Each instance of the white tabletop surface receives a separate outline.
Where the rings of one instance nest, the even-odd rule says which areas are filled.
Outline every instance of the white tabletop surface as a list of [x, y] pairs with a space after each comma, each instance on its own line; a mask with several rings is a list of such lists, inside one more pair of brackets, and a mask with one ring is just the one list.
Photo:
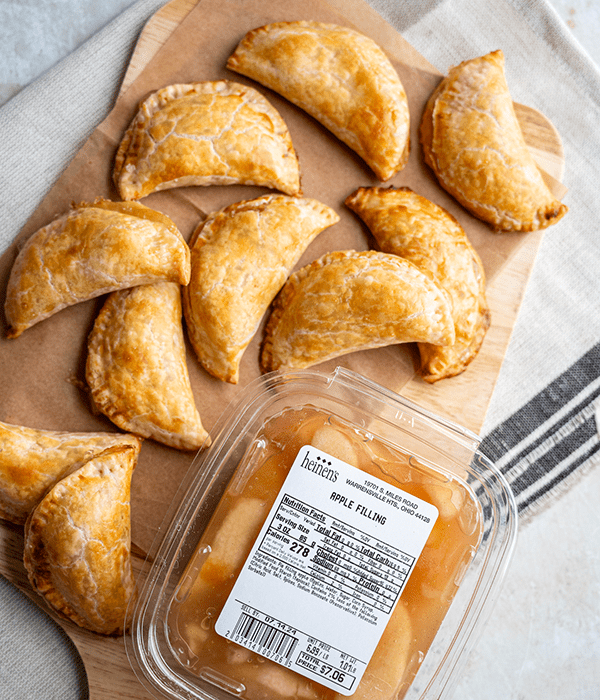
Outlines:
[[[598, 469], [546, 511], [539, 514], [521, 530], [516, 552], [502, 594], [480, 641], [473, 653], [454, 696], [463, 700], [597, 700], [600, 696], [600, 607], [598, 600], [600, 574], [598, 494], [600, 490], [600, 473]], [[0, 104], [6, 101], [132, 4], [134, 0], [38, 0], [34, 2], [2, 0], [0, 4]], [[551, 0], [556, 11], [594, 61], [600, 66], [600, 3], [595, 0]]]

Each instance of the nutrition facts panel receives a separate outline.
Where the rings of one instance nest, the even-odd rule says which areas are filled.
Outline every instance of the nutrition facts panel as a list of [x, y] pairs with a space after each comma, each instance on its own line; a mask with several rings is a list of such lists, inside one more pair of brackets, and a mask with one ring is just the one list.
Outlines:
[[351, 695], [356, 689], [437, 518], [437, 508], [311, 446], [304, 446], [300, 451], [236, 581], [215, 626], [217, 633], [257, 653], [345, 695]]
[[258, 548], [258, 552], [289, 564], [313, 577], [315, 586], [320, 589], [331, 588], [332, 597], [341, 592], [351, 596], [346, 601], [349, 610], [357, 609], [356, 603], [362, 603], [389, 614], [396, 602], [416, 558], [392, 547], [362, 530], [352, 526], [285, 494], [282, 499]]

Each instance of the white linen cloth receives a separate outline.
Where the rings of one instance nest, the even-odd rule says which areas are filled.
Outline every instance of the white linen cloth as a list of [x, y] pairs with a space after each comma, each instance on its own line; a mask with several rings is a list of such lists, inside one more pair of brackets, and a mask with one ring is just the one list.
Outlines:
[[[600, 71], [570, 36], [546, 0], [369, 0], [370, 4], [442, 73], [459, 61], [502, 47], [513, 99], [541, 110], [558, 127], [565, 149], [568, 216], [545, 234], [485, 423], [483, 449], [501, 466], [514, 487], [523, 520], [531, 519], [532, 539], [525, 538], [521, 557], [499, 605], [503, 606], [462, 680], [457, 696], [490, 700], [540, 697], [584, 700], [600, 697], [600, 654], [598, 601], [586, 587], [586, 617], [569, 608], [580, 636], [564, 636], [565, 654], [555, 645], [550, 651], [531, 634], [536, 613], [519, 628], [519, 619], [546, 589], [526, 568], [529, 545], [542, 535], [534, 529], [541, 505], [573, 512], [573, 504], [553, 503], [556, 497], [591, 471], [599, 459], [600, 447], [595, 417], [595, 402], [600, 392], [600, 319], [598, 293], [600, 274], [600, 245], [596, 229], [600, 211], [600, 141], [597, 136], [600, 119]], [[135, 42], [146, 20], [164, 4], [164, 0], [139, 0], [87, 43], [0, 108], [2, 172], [0, 179], [0, 252], [5, 249], [94, 128], [109, 112]], [[60, 630], [50, 644], [29, 602], [0, 579], [0, 700], [71, 698], [86, 697], [81, 667]], [[525, 665], [525, 660], [548, 664], [571, 678], [568, 685]], [[39, 660], [39, 672], [15, 673], [17, 667], [33, 668], [23, 657]], [[511, 636], [510, 626], [531, 637], [523, 641]], [[551, 609], [542, 613], [553, 619]]]

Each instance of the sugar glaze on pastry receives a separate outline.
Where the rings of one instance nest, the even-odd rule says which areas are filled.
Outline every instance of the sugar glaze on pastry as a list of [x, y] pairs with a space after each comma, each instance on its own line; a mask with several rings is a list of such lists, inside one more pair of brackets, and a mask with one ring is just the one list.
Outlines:
[[544, 228], [559, 221], [567, 211], [567, 207], [555, 198], [548, 188], [526, 144], [516, 116], [504, 72], [504, 56], [502, 51], [494, 51], [484, 56], [465, 61], [450, 70], [429, 99], [422, 119], [421, 134], [425, 161], [433, 170], [442, 186], [473, 214], [489, 224], [496, 231], [531, 231]]
[[300, 369], [355, 351], [408, 342], [424, 342], [443, 345], [453, 344], [455, 337], [450, 302], [446, 293], [438, 284], [409, 261], [394, 255], [372, 251], [337, 251], [327, 254], [292, 274], [275, 300], [265, 333], [261, 357], [262, 371], [282, 369]]
[[346, 205], [365, 222], [383, 252], [398, 255], [410, 261], [436, 281], [448, 294], [451, 300], [456, 339], [452, 345], [442, 346], [425, 343], [418, 343], [421, 358], [420, 375], [430, 383], [462, 373], [478, 353], [490, 323], [490, 314], [485, 293], [485, 273], [480, 259], [459, 223], [447, 211], [408, 188], [375, 188], [358, 188], [346, 200]]
[[240, 358], [256, 332], [266, 311], [305, 249], [323, 229], [337, 222], [340, 218], [331, 208], [316, 200], [282, 195], [266, 195], [257, 199], [238, 202], [212, 214], [197, 228], [190, 242], [192, 266], [190, 283], [183, 291], [184, 310], [189, 336], [199, 361], [209, 373], [224, 381], [238, 383]]
[[255, 29], [246, 34], [228, 60], [227, 67], [256, 81], [277, 92], [315, 118], [363, 159], [381, 180], [385, 181], [405, 166], [409, 153], [409, 111], [406, 93], [397, 72], [381, 48], [370, 38], [348, 27], [310, 21], [272, 23]]
[[108, 635], [121, 635], [127, 628], [127, 607], [136, 590], [131, 568], [130, 503], [131, 476], [136, 464], [137, 452], [132, 446], [121, 446], [108, 449], [94, 457], [54, 486], [30, 515], [25, 526], [23, 561], [32, 587], [63, 617], [93, 632]]
[[131, 446], [139, 453], [141, 440], [135, 436], [119, 433], [95, 433], [43, 430], [0, 422], [0, 517], [17, 524], [24, 524], [28, 516], [50, 488], [66, 475], [77, 469], [89, 459], [110, 447], [119, 446]]
[[178, 449], [193, 450], [204, 446], [207, 435], [196, 407], [188, 373], [182, 324], [181, 294], [179, 285], [167, 282], [140, 286], [110, 294], [100, 312], [88, 340], [88, 354], [86, 366], [86, 378], [94, 408], [101, 412], [120, 428]]
[[136, 202], [126, 203], [99, 199], [93, 202], [74, 205], [72, 209], [37, 231], [25, 242], [12, 267], [7, 288], [5, 306], [9, 337], [15, 338], [28, 328], [66, 307], [116, 290], [161, 280], [188, 284], [190, 271], [190, 254], [186, 243], [173, 221], [165, 215]]
[[286, 124], [271, 104], [255, 89], [235, 82], [221, 80], [169, 85], [152, 94], [142, 102], [137, 113], [123, 137], [116, 155], [113, 177], [121, 197], [125, 200], [137, 200], [155, 191], [187, 186], [242, 184], [268, 187], [293, 195], [300, 193], [299, 165]]

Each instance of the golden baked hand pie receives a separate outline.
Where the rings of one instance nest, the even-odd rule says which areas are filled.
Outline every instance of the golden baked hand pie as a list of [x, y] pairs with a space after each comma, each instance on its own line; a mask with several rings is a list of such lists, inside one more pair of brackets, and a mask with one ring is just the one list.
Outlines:
[[184, 284], [189, 281], [190, 267], [189, 248], [176, 226], [167, 216], [138, 203], [113, 202], [101, 199], [91, 203], [81, 203], [36, 232], [27, 240], [13, 264], [7, 288], [5, 308], [9, 337], [15, 338], [28, 328], [66, 307], [116, 290], [161, 280], [167, 280]]
[[110, 447], [117, 446], [132, 446], [138, 453], [141, 441], [136, 436], [117, 433], [88, 433], [42, 430], [0, 422], [0, 517], [18, 524], [24, 524], [29, 514], [51, 487], [67, 474], [77, 469], [89, 459]]
[[123, 200], [139, 199], [155, 191], [185, 186], [242, 184], [263, 186], [294, 195], [300, 193], [299, 166], [288, 129], [280, 115], [262, 95], [252, 88], [234, 82], [221, 80], [168, 86], [152, 94], [144, 101], [123, 137], [115, 159], [114, 180]]
[[207, 437], [195, 404], [187, 368], [182, 323], [182, 313], [180, 287], [174, 283], [166, 282], [140, 286], [111, 294], [100, 311], [88, 340], [86, 375], [94, 407], [123, 429], [179, 449], [191, 450], [201, 448]]
[[227, 68], [251, 78], [277, 92], [315, 118], [360, 156], [383, 182], [388, 179], [406, 165], [409, 154], [409, 110], [405, 90], [396, 71], [383, 51], [373, 40], [350, 28], [311, 21], [276, 22], [247, 32], [228, 60]]
[[480, 259], [459, 223], [447, 211], [407, 188], [360, 188], [346, 199], [346, 203], [368, 226], [382, 251], [406, 258], [432, 277], [448, 294], [451, 300], [456, 339], [454, 344], [445, 347], [419, 342], [421, 361], [420, 375], [430, 383], [462, 373], [479, 351], [490, 322], [490, 314], [485, 295], [485, 273]]
[[504, 56], [502, 51], [495, 51], [484, 56], [466, 61], [451, 69], [429, 99], [422, 119], [421, 134], [425, 161], [433, 170], [442, 186], [473, 214], [489, 224], [496, 231], [531, 231], [544, 228], [555, 223], [564, 216], [568, 208], [552, 195], [527, 147], [516, 116], [504, 72]]
[[450, 303], [446, 293], [431, 278], [405, 259], [378, 251], [337, 251], [326, 255], [291, 275], [276, 299], [266, 329], [261, 358], [262, 371], [281, 369], [301, 369], [354, 351], [408, 342], [424, 342], [443, 345], [452, 344], [455, 339]]
[[126, 614], [129, 601], [136, 591], [131, 569], [130, 546], [130, 489], [132, 473], [136, 463], [137, 453], [132, 446], [122, 446], [109, 449], [94, 457], [54, 486], [30, 515], [25, 526], [24, 549], [24, 564], [32, 587], [62, 616], [91, 631], [107, 635], [120, 635], [127, 627]]
[[253, 200], [239, 202], [212, 214], [197, 228], [190, 243], [192, 264], [190, 284], [183, 290], [184, 310], [189, 336], [199, 361], [208, 372], [221, 380], [237, 384], [241, 357], [258, 328], [263, 316], [292, 269], [310, 242], [325, 228], [337, 222], [340, 218], [332, 209], [316, 200], [278, 195], [267, 195]]

